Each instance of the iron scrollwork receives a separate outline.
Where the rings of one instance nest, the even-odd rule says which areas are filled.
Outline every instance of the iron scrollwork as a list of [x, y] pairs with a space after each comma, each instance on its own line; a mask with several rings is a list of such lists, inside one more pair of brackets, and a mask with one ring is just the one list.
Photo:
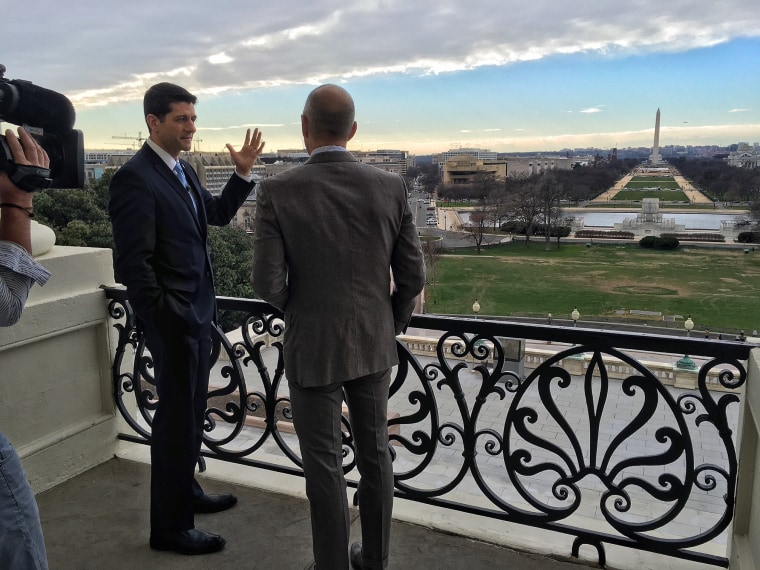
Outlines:
[[[454, 330], [430, 331], [434, 348], [423, 353], [398, 342], [399, 365], [393, 371], [390, 389], [389, 428], [397, 496], [569, 535], [574, 556], [584, 544], [595, 548], [600, 566], [607, 564], [606, 544], [636, 548], [723, 566], [727, 559], [694, 550], [725, 532], [733, 516], [737, 463], [730, 410], [748, 374], [741, 359], [716, 354], [700, 367], [695, 391], [672, 391], [621, 342], [615, 348], [588, 340], [583, 344], [562, 346], [525, 376], [510, 367], [502, 339], [514, 331], [504, 324], [480, 322], [470, 330], [458, 324]], [[234, 339], [217, 328], [214, 332], [212, 357], [221, 382], [212, 387], [204, 420], [206, 456], [297, 475], [302, 474], [284, 372], [282, 338], [285, 326], [278, 313], [261, 301], [220, 299], [220, 309], [243, 311], [245, 318]], [[109, 310], [119, 337], [113, 368], [114, 394], [119, 411], [139, 437], [124, 435], [125, 439], [148, 441], [156, 400], [151, 359], [125, 298], [113, 293]], [[350, 422], [343, 417], [344, 470], [349, 473], [356, 469]], [[723, 506], [711, 516], [702, 513], [698, 527], [690, 519], [705, 501]], [[631, 371], [622, 379], [610, 378], [610, 361]], [[256, 458], [261, 453], [272, 454], [274, 449], [284, 460], [276, 463]], [[724, 392], [711, 391], [710, 379], [715, 373]], [[696, 441], [707, 441], [716, 453], [704, 453]]]

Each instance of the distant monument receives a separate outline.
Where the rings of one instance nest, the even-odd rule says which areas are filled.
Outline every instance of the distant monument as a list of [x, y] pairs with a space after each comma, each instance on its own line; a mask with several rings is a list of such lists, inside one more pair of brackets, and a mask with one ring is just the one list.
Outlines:
[[652, 153], [649, 158], [650, 165], [662, 165], [664, 161], [662, 159], [659, 149], [660, 120], [660, 110], [658, 107], [656, 114], [655, 126], [654, 135], [654, 140], [652, 149]]
[[616, 230], [632, 231], [636, 237], [650, 235], [659, 236], [664, 232], [669, 232], [676, 233], [685, 231], [685, 225], [676, 224], [674, 218], [663, 218], [663, 214], [659, 212], [659, 198], [644, 198], [642, 201], [642, 211], [638, 213], [636, 218], [625, 218], [623, 222], [614, 224]]

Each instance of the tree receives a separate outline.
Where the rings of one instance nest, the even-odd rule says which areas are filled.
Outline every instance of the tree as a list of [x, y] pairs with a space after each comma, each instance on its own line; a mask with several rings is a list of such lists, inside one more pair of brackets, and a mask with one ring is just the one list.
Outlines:
[[756, 192], [756, 196], [755, 200], [751, 203], [750, 208], [750, 215], [754, 221], [756, 225], [760, 227], [760, 187]]
[[[217, 295], [247, 298], [254, 298], [254, 293], [250, 283], [250, 275], [253, 256], [253, 238], [244, 229], [231, 226], [218, 227], [209, 225], [209, 235], [210, 253], [214, 270], [214, 278]], [[219, 315], [219, 324], [225, 332], [238, 327], [242, 324], [244, 315], [226, 312]]]
[[460, 225], [458, 229], [466, 234], [473, 239], [479, 256], [481, 253], [481, 249], [489, 220], [488, 212], [484, 203], [478, 209], [471, 212], [469, 216], [469, 221]]
[[423, 236], [421, 244], [425, 262], [426, 276], [426, 284], [429, 290], [432, 290], [433, 296], [433, 304], [437, 303], [436, 289], [437, 279], [437, 268], [438, 262], [441, 256], [442, 248], [442, 240], [436, 236]]
[[508, 219], [521, 222], [525, 225], [526, 237], [526, 247], [527, 247], [535, 225], [540, 218], [543, 205], [537, 188], [539, 183], [539, 175], [522, 178], [510, 179], [510, 183], [507, 193], [507, 200], [505, 204], [505, 209]]
[[[562, 219], [562, 211], [560, 203], [563, 191], [563, 187], [552, 174], [545, 174], [537, 184], [536, 188], [541, 206], [541, 214], [545, 237], [545, 250], [549, 252], [550, 246], [550, 240], [554, 229], [557, 229]], [[559, 244], [559, 233], [557, 233], [558, 237]]]
[[102, 206], [97, 192], [91, 189], [51, 189], [40, 193], [35, 199], [35, 214], [39, 222], [52, 228], [56, 235], [56, 242], [61, 245], [113, 248], [113, 240], [110, 222], [106, 211]]
[[423, 187], [425, 192], [431, 193], [435, 192], [437, 186], [441, 181], [441, 179], [438, 170], [438, 165], [433, 163], [434, 164], [424, 165], [419, 166], [421, 173], [420, 183]]

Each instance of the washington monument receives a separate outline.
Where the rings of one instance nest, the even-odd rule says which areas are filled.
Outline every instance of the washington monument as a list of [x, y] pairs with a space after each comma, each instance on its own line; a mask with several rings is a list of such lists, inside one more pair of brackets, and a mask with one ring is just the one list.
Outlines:
[[654, 140], [652, 149], [652, 153], [650, 157], [650, 163], [655, 164], [661, 163], [662, 161], [659, 150], [659, 143], [660, 121], [660, 110], [658, 107], [656, 114], [655, 126], [654, 135]]

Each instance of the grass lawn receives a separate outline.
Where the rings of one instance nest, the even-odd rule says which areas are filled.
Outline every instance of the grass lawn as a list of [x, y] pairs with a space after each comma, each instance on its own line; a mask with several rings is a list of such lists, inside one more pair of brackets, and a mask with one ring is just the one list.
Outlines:
[[586, 246], [566, 243], [557, 250], [555, 242], [548, 253], [541, 242], [531, 242], [529, 249], [523, 243], [502, 245], [486, 249], [481, 256], [465, 251], [443, 256], [437, 266], [438, 283], [428, 291], [428, 311], [449, 314], [471, 314], [473, 300], [479, 299], [482, 315], [545, 315], [550, 312], [557, 318], [566, 318], [576, 305], [583, 318], [598, 316], [614, 318], [617, 310], [659, 311], [666, 315], [691, 315], [699, 332], [706, 327], [712, 329], [743, 329], [748, 332], [760, 328], [760, 250], [747, 254], [739, 250], [715, 250], [692, 248], [669, 252], [643, 250], [637, 245]]
[[613, 200], [641, 200], [644, 198], [658, 198], [662, 201], [680, 201], [689, 202], [688, 198], [683, 191], [677, 190], [666, 190], [662, 191], [654, 190], [620, 190], [613, 198]]
[[642, 177], [637, 176], [632, 178], [626, 185], [626, 188], [636, 189], [637, 188], [649, 188], [658, 187], [666, 189], [679, 189], [680, 186], [673, 177], [656, 178]]

